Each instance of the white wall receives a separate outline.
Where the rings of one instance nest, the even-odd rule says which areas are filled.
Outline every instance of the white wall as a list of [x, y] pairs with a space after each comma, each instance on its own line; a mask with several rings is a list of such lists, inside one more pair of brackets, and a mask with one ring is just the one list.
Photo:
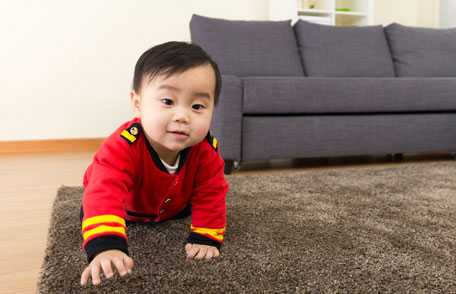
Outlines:
[[444, 28], [452, 27], [456, 27], [456, 17], [455, 19], [456, 13], [456, 1], [454, 0], [441, 0], [440, 7], [440, 26]]
[[298, 9], [298, 0], [269, 0], [269, 20], [277, 21], [281, 21], [291, 19], [294, 24], [298, 19], [297, 11]]
[[138, 0], [134, 1], [114, 0], [91, 0], [70, 1], [48, 0], [35, 1], [19, 0], [0, 0], [0, 126], [0, 140], [19, 140], [106, 137], [120, 123], [130, 118], [132, 114], [129, 103], [129, 94], [134, 66], [139, 55], [151, 46], [170, 40], [190, 40], [188, 24], [192, 13], [229, 19], [264, 20], [268, 18], [268, 0], [235, 0], [225, 1], [203, 0]]
[[439, 27], [439, 4], [440, 0], [376, 0], [374, 6], [374, 23], [377, 24], [387, 25], [393, 22], [397, 22], [404, 25], [426, 27]]
[[418, 16], [417, 25], [426, 27], [435, 28], [440, 27], [440, 0], [419, 0]]

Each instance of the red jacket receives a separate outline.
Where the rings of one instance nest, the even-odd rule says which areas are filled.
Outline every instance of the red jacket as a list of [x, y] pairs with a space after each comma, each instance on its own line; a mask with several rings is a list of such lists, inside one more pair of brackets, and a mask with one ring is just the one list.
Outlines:
[[158, 222], [172, 218], [191, 204], [192, 224], [188, 242], [211, 245], [219, 247], [223, 240], [226, 222], [226, 196], [228, 186], [224, 178], [224, 162], [217, 149], [217, 140], [209, 135], [199, 143], [180, 152], [179, 168], [175, 174], [170, 174], [163, 165], [157, 154], [143, 134], [139, 119], [134, 119], [120, 126], [101, 146], [84, 175], [84, 192], [81, 215], [82, 223], [83, 246], [87, 253], [89, 261], [97, 254], [107, 249], [118, 249], [128, 253], [127, 244], [126, 221], [145, 222]]

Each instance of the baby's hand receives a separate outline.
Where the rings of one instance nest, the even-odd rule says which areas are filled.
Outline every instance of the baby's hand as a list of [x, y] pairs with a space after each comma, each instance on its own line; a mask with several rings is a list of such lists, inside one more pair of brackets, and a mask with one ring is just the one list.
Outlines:
[[100, 274], [100, 270], [102, 269], [105, 277], [109, 279], [114, 275], [111, 265], [111, 263], [114, 264], [120, 276], [124, 276], [128, 273], [131, 273], [134, 264], [132, 259], [127, 255], [123, 252], [119, 250], [108, 250], [102, 252], [98, 254], [84, 270], [81, 276], [81, 285], [86, 285], [88, 281], [89, 277], [91, 277], [93, 285], [97, 285], [101, 283]]
[[204, 258], [208, 260], [214, 257], [218, 257], [220, 255], [219, 251], [216, 247], [212, 246], [198, 244], [194, 244], [188, 243], [185, 246], [186, 253], [188, 259], [202, 259]]

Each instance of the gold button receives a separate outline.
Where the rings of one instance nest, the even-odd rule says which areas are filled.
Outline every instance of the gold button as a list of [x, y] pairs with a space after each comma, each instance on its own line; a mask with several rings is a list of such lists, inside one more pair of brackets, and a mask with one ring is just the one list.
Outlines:
[[164, 202], [166, 204], [170, 203], [172, 200], [171, 198], [166, 198]]
[[130, 129], [130, 133], [134, 136], [136, 136], [138, 133], [138, 129], [135, 127], [131, 127]]

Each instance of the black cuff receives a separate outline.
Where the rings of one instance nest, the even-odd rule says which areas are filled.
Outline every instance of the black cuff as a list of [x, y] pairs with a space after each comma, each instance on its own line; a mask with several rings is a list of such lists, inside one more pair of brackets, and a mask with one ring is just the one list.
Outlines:
[[123, 238], [118, 236], [114, 236], [110, 235], [111, 236], [104, 236], [96, 238], [88, 242], [85, 247], [85, 250], [87, 254], [87, 259], [89, 263], [91, 262], [96, 255], [104, 251], [109, 250], [116, 249], [121, 251], [128, 255], [129, 255], [127, 241]]
[[188, 238], [187, 239], [187, 243], [197, 244], [213, 246], [220, 250], [221, 244], [221, 243], [214, 240], [205, 236], [201, 235], [197, 233], [191, 232]]

